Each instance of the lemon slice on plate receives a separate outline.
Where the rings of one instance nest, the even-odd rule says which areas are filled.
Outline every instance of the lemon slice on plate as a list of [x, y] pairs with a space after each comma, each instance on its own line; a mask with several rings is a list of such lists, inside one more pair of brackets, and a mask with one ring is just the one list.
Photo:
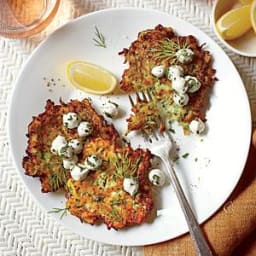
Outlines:
[[107, 94], [113, 91], [117, 84], [117, 80], [115, 76], [111, 73], [105, 69], [93, 64], [82, 61], [73, 61], [68, 64], [66, 68], [66, 74], [68, 79], [73, 86], [83, 91], [88, 93], [102, 95]]
[[251, 14], [250, 16], [253, 29], [256, 34], [256, 0], [254, 0], [251, 6], [251, 11], [250, 15]]
[[252, 27], [250, 15], [251, 9], [251, 5], [249, 4], [238, 8], [234, 9], [231, 10], [226, 13], [217, 21], [216, 26], [217, 29], [219, 33], [224, 40], [230, 40], [238, 38], [244, 34]]

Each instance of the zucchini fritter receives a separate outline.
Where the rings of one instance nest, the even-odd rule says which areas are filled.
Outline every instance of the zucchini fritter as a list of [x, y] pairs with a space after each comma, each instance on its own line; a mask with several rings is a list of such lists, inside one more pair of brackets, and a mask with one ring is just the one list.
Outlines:
[[157, 106], [154, 101], [148, 102], [138, 99], [137, 103], [132, 107], [132, 112], [135, 114], [133, 114], [127, 119], [128, 125], [127, 135], [130, 131], [134, 131], [139, 130], [144, 133], [148, 135], [152, 133], [154, 129], [157, 129], [160, 125], [160, 130], [164, 130], [164, 125], [161, 121], [161, 120]]
[[[177, 121], [183, 128], [185, 133], [189, 133], [189, 123], [194, 119], [199, 118], [205, 122], [205, 114], [208, 103], [209, 94], [215, 79], [215, 71], [212, 67], [212, 57], [208, 51], [203, 50], [203, 45], [199, 45], [197, 39], [193, 36], [180, 36], [174, 33], [172, 27], [164, 27], [158, 24], [154, 29], [150, 29], [140, 32], [137, 39], [131, 45], [128, 49], [124, 49], [120, 54], [124, 56], [124, 62], [130, 66], [124, 71], [120, 85], [123, 91], [128, 92], [141, 91], [146, 89], [150, 90], [158, 107], [160, 113], [164, 113], [168, 121]], [[198, 91], [189, 94], [189, 100], [188, 104], [184, 106], [180, 106], [173, 101], [173, 94], [172, 81], [165, 76], [158, 78], [151, 73], [153, 67], [159, 66], [161, 65], [167, 68], [173, 65], [178, 65], [184, 70], [184, 76], [193, 76], [200, 82], [201, 86]], [[179, 62], [176, 53], [182, 49], [188, 49], [193, 52], [193, 59], [188, 63], [183, 63]], [[143, 129], [143, 125], [139, 126], [132, 122], [138, 120], [135, 118], [128, 118], [128, 127], [135, 127], [139, 130]], [[138, 111], [135, 113], [138, 117], [143, 114]], [[143, 109], [135, 106], [139, 110], [143, 111]], [[156, 119], [156, 116], [152, 116], [152, 119]], [[160, 129], [160, 122], [158, 125]], [[155, 112], [156, 115], [160, 114]]]
[[[67, 184], [67, 188], [69, 192], [66, 206], [70, 213], [78, 217], [83, 221], [92, 224], [103, 222], [110, 228], [120, 229], [130, 225], [143, 223], [153, 207], [153, 201], [151, 187], [148, 177], [148, 172], [151, 165], [150, 161], [151, 155], [149, 151], [140, 149], [133, 150], [129, 145], [118, 146], [110, 140], [100, 138], [96, 138], [89, 143], [84, 149], [83, 156], [85, 157], [92, 154], [99, 156], [103, 160], [103, 164], [96, 170], [90, 172], [84, 181], [79, 182], [69, 178]], [[123, 190], [123, 180], [128, 177], [132, 177], [138, 180], [139, 186], [139, 191], [134, 197]]]
[[[78, 114], [81, 119], [91, 122], [93, 129], [92, 134], [86, 139], [85, 144], [90, 142], [94, 138], [99, 137], [110, 140], [114, 142], [119, 138], [119, 136], [113, 125], [109, 125], [105, 122], [104, 118], [96, 113], [91, 104], [86, 98], [83, 101], [73, 100], [69, 103], [60, 102], [60, 105], [56, 105], [50, 100], [48, 100], [44, 112], [33, 118], [32, 122], [28, 125], [28, 145], [26, 151], [27, 156], [24, 157], [22, 164], [26, 174], [30, 176], [39, 177], [42, 184], [42, 192], [47, 192], [56, 191], [65, 185], [70, 175], [68, 170], [64, 169], [62, 164], [62, 160], [59, 156], [52, 154], [50, 150], [52, 141], [58, 135], [64, 135], [68, 140], [78, 138], [77, 130], [66, 128], [63, 124], [62, 118], [63, 114], [70, 112], [74, 112]], [[82, 157], [82, 153], [81, 155], [78, 157]]]

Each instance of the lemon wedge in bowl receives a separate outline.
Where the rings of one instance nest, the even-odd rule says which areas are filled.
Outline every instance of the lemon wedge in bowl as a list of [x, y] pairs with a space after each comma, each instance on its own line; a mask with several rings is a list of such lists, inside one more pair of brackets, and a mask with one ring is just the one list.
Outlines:
[[249, 4], [251, 4], [253, 0], [239, 0], [240, 3], [244, 5]]
[[77, 60], [79, 61], [74, 61], [69, 63], [66, 68], [66, 74], [68, 79], [73, 86], [83, 91], [88, 93], [102, 95], [110, 93], [115, 89], [118, 82], [116, 78], [112, 73], [105, 69], [93, 64], [86, 62]]
[[251, 16], [250, 16], [253, 29], [256, 34], [256, 0], [254, 0], [251, 6]]
[[229, 11], [222, 16], [221, 16], [219, 20], [217, 21], [216, 26], [218, 32], [224, 40], [232, 40], [238, 38], [247, 32], [252, 27], [250, 15], [251, 11], [251, 5], [249, 4]]

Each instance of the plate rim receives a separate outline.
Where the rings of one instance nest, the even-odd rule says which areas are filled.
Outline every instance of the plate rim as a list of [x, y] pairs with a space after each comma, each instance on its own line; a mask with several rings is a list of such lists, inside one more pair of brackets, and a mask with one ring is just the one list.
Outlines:
[[[12, 138], [11, 123], [11, 119], [13, 108], [15, 104], [13, 100], [15, 95], [16, 89], [18, 85], [24, 70], [28, 64], [34, 56], [53, 35], [58, 31], [64, 27], [77, 22], [91, 16], [103, 14], [107, 12], [132, 11], [137, 11], [156, 13], [164, 15], [171, 17], [179, 22], [185, 23], [199, 31], [204, 34], [205, 37], [226, 56], [229, 63], [234, 69], [236, 71], [239, 78], [239, 83], [244, 86], [241, 89], [244, 95], [246, 102], [247, 114], [248, 129], [249, 133], [247, 136], [247, 149], [244, 153], [243, 157], [243, 161], [240, 162], [242, 169], [236, 180], [233, 181], [232, 189], [226, 196], [224, 201], [213, 210], [209, 216], [200, 221], [200, 224], [205, 223], [209, 219], [215, 215], [218, 210], [222, 207], [233, 192], [242, 176], [244, 168], [245, 167], [249, 152], [252, 128], [252, 121], [250, 105], [248, 96], [245, 87], [244, 83], [239, 72], [234, 64], [230, 58], [214, 39], [209, 36], [202, 30], [193, 24], [186, 21], [169, 13], [160, 10], [156, 10], [148, 8], [126, 7], [120, 8], [108, 8], [91, 12], [80, 16], [64, 24], [59, 27], [49, 35], [41, 42], [35, 48], [31, 53], [22, 66], [16, 77], [12, 90], [10, 94], [10, 101], [7, 113], [7, 135], [10, 146], [10, 151], [16, 172], [18, 172], [23, 184], [25, 185], [26, 189], [35, 201], [40, 207], [43, 211], [47, 210], [45, 206], [39, 201], [34, 193], [30, 189], [24, 178], [24, 172], [21, 172], [20, 164], [15, 156], [14, 151], [14, 147], [15, 143]], [[143, 243], [129, 243], [131, 242], [116, 243], [111, 240], [105, 239], [97, 239], [96, 241], [108, 243], [108, 244], [130, 246], [141, 246], [163, 242], [182, 236], [188, 232], [188, 227], [185, 231], [173, 237], [169, 238], [150, 241]], [[75, 232], [72, 228], [61, 221], [57, 216], [51, 217], [63, 226], [72, 232], [80, 235], [88, 239], [95, 239], [88, 236], [82, 235], [82, 232]]]

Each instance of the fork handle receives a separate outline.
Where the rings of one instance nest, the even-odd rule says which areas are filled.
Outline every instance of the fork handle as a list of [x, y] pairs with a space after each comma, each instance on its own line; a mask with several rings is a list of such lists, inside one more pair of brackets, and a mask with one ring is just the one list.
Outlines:
[[170, 175], [172, 183], [178, 199], [179, 201], [187, 222], [189, 229], [197, 254], [197, 255], [202, 256], [213, 256], [213, 253], [208, 244], [204, 235], [190, 206], [186, 198], [182, 188], [174, 170], [172, 166], [172, 163], [169, 157], [163, 157], [162, 160], [163, 160]]

